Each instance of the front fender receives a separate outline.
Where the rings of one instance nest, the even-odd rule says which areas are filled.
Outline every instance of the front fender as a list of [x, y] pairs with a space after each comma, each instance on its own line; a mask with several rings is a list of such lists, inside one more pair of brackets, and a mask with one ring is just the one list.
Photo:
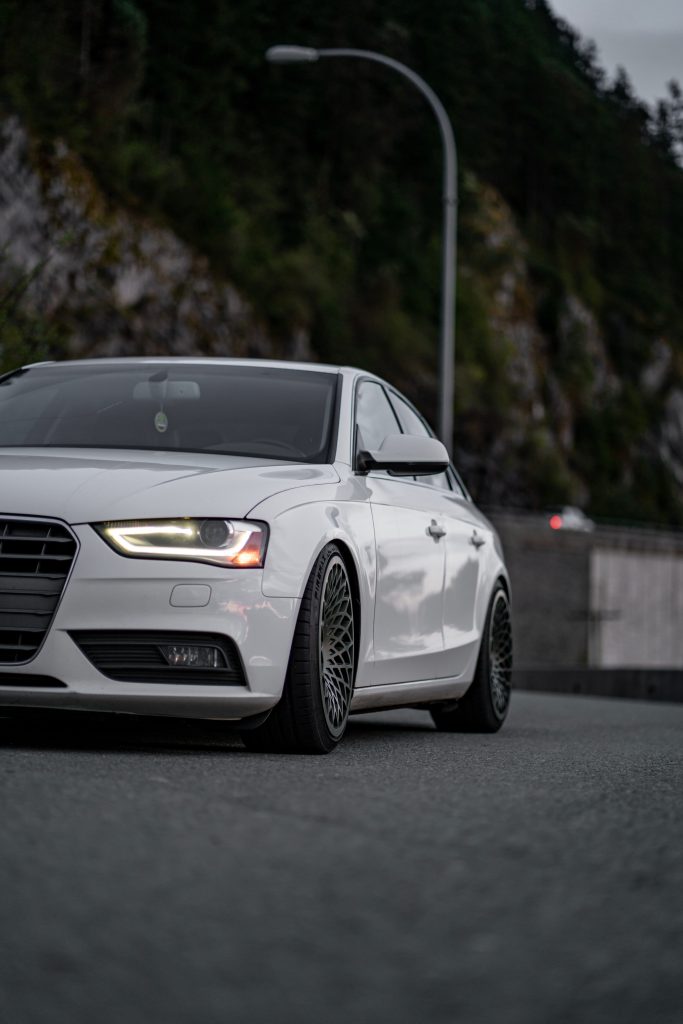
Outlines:
[[303, 596], [313, 566], [319, 554], [328, 543], [335, 542], [345, 548], [355, 570], [360, 600], [360, 634], [358, 680], [360, 686], [365, 667], [372, 657], [376, 569], [375, 539], [371, 509], [367, 501], [347, 499], [348, 487], [326, 488], [323, 495], [317, 486], [310, 495], [299, 492], [297, 505], [287, 507], [287, 497], [279, 495], [260, 504], [249, 515], [268, 521], [270, 532], [263, 574], [262, 589], [265, 597], [286, 596], [299, 599]]

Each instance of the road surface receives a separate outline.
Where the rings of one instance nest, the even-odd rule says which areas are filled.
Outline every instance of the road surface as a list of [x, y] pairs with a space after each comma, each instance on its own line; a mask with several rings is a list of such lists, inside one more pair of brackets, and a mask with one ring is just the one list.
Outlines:
[[476, 1024], [680, 1024], [683, 1019], [683, 707], [518, 693], [505, 730], [494, 738], [436, 734], [426, 713], [406, 711], [355, 718], [342, 747], [326, 759], [251, 755], [215, 724], [122, 721], [39, 726], [0, 720], [0, 1024], [251, 1024], [364, 1022]]

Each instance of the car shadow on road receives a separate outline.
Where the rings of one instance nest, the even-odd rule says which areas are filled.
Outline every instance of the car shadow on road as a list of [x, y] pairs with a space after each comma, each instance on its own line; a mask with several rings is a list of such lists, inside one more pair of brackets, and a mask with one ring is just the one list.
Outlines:
[[351, 715], [347, 729], [347, 737], [354, 734], [358, 736], [373, 734], [390, 734], [394, 732], [434, 732], [434, 726], [427, 712], [417, 712], [407, 709], [401, 712], [375, 712]]
[[[237, 730], [224, 722], [156, 717], [139, 718], [134, 716], [81, 712], [23, 713], [0, 718], [0, 748], [53, 751], [152, 753], [181, 751], [185, 754], [226, 753], [247, 755]], [[397, 734], [434, 732], [432, 722], [425, 713], [386, 712], [351, 716], [344, 743], [356, 744]]]
[[223, 722], [190, 720], [81, 713], [77, 712], [48, 715], [0, 717], [0, 748], [52, 751], [150, 753], [169, 752], [198, 753], [246, 753], [238, 733]]

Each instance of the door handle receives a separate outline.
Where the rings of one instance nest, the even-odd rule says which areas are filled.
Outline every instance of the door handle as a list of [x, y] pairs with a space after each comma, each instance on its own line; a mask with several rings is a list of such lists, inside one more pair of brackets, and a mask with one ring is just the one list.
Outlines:
[[469, 543], [473, 545], [477, 550], [485, 544], [485, 538], [479, 536], [475, 528], [472, 535], [469, 540]]
[[437, 524], [436, 520], [432, 520], [429, 526], [427, 527], [426, 532], [428, 535], [437, 540], [446, 535], [446, 531], [438, 524]]

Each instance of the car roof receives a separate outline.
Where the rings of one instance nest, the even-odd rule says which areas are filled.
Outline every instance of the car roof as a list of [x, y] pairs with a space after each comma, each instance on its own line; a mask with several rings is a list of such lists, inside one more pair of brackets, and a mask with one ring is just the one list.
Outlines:
[[25, 368], [60, 366], [67, 364], [86, 365], [153, 365], [173, 363], [189, 365], [203, 365], [209, 363], [218, 365], [239, 366], [258, 366], [277, 369], [290, 369], [314, 372], [330, 372], [370, 377], [382, 379], [373, 374], [355, 367], [343, 365], [299, 361], [277, 360], [269, 360], [257, 358], [212, 357], [194, 356], [152, 356], [130, 357], [126, 356], [45, 361], [29, 364], [25, 364]]

